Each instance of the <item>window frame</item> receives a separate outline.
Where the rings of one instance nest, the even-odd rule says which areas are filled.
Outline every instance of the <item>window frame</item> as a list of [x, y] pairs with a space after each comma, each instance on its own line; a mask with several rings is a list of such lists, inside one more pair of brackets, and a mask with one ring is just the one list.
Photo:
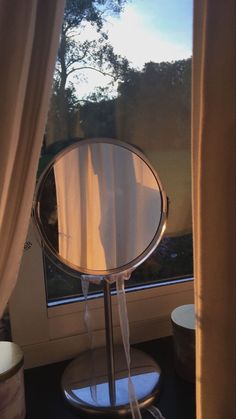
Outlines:
[[[90, 345], [86, 328], [84, 322], [84, 302], [76, 302], [54, 307], [47, 307], [47, 299], [45, 286], [42, 249], [36, 237], [32, 222], [30, 224], [27, 241], [31, 245], [24, 253], [16, 287], [9, 303], [9, 308], [12, 336], [13, 340], [21, 346], [24, 352], [25, 360], [25, 367], [28, 368], [69, 359], [88, 349]], [[194, 303], [192, 277], [188, 280], [177, 283], [159, 284], [155, 287], [132, 291], [126, 294], [130, 331], [130, 344], [151, 340], [172, 334], [170, 315], [173, 309], [180, 305]], [[103, 298], [96, 298], [88, 301], [92, 322], [93, 347], [97, 347], [105, 345]], [[121, 343], [116, 295], [112, 296], [113, 328], [115, 343]]]

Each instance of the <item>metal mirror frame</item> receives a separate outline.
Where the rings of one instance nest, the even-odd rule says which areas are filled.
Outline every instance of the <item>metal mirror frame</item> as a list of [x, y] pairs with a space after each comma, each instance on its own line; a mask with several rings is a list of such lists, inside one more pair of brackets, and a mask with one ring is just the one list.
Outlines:
[[[166, 226], [168, 207], [167, 197], [164, 191], [158, 175], [144, 154], [134, 146], [128, 143], [119, 140], [106, 138], [92, 138], [80, 140], [65, 148], [54, 157], [39, 177], [36, 188], [33, 202], [32, 215], [35, 226], [40, 238], [45, 246], [48, 256], [53, 255], [56, 260], [73, 270], [79, 274], [106, 276], [123, 272], [130, 269], [138, 267], [141, 264], [148, 258], [158, 245], [164, 233]], [[40, 195], [46, 180], [54, 164], [66, 154], [72, 150], [85, 144], [87, 145], [92, 144], [110, 144], [124, 148], [138, 156], [149, 168], [155, 178], [160, 191], [161, 201], [161, 215], [158, 227], [151, 241], [144, 251], [131, 261], [122, 266], [106, 270], [93, 270], [79, 267], [70, 263], [59, 255], [51, 245], [43, 231], [43, 224], [40, 217]]]

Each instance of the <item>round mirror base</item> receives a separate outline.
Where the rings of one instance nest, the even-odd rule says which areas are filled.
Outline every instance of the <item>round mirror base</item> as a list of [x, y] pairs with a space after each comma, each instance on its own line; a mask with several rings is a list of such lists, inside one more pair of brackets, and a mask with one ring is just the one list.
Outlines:
[[[115, 361], [115, 380], [108, 380], [106, 362], [106, 348], [99, 348], [92, 351], [85, 352], [80, 355], [68, 365], [63, 374], [61, 383], [64, 396], [71, 406], [82, 411], [86, 414], [100, 415], [112, 417], [111, 415], [117, 416], [128, 415], [130, 411], [128, 388], [128, 373], [124, 354], [123, 347], [115, 347], [114, 361]], [[159, 367], [150, 356], [137, 349], [131, 348], [131, 377], [140, 409], [144, 408], [152, 404], [160, 391], [161, 371]]]

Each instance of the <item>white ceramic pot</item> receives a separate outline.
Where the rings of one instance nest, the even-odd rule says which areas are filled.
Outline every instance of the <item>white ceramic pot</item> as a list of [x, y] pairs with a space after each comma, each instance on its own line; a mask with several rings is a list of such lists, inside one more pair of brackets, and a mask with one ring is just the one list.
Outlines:
[[0, 342], [0, 419], [24, 419], [26, 414], [25, 407], [24, 378], [23, 371], [23, 355], [22, 351], [18, 345], [12, 342]]

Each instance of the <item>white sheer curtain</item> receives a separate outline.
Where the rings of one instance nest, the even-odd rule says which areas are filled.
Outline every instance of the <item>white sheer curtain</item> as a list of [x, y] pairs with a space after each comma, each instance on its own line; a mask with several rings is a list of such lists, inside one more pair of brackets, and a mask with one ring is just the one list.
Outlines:
[[235, 73], [235, 1], [195, 0], [194, 21], [193, 82], [193, 212], [194, 233], [195, 297], [197, 321], [196, 342], [196, 367], [197, 419], [233, 419], [236, 414], [235, 397], [236, 381], [236, 367], [235, 362], [236, 350], [235, 337], [236, 311], [235, 289], [236, 277], [235, 220], [236, 216], [235, 187], [236, 174], [235, 167], [236, 151], [235, 114]]
[[76, 266], [93, 270], [105, 270], [123, 266], [137, 258], [150, 244], [159, 226], [161, 215], [161, 194], [156, 179], [146, 163], [136, 155], [123, 147], [112, 144], [99, 142], [94, 144], [83, 144], [67, 153], [62, 158], [57, 160], [54, 165], [54, 172], [56, 188], [59, 252], [63, 259]]
[[0, 110], [0, 127], [1, 131], [0, 154], [0, 235], [1, 250], [0, 255], [0, 319], [3, 313], [16, 281], [31, 210], [37, 167], [46, 120], [54, 67], [58, 45], [64, 7], [64, 0], [52, 0], [48, 1], [34, 0], [24, 0], [18, 1], [0, 0], [0, 89], [1, 93]]

